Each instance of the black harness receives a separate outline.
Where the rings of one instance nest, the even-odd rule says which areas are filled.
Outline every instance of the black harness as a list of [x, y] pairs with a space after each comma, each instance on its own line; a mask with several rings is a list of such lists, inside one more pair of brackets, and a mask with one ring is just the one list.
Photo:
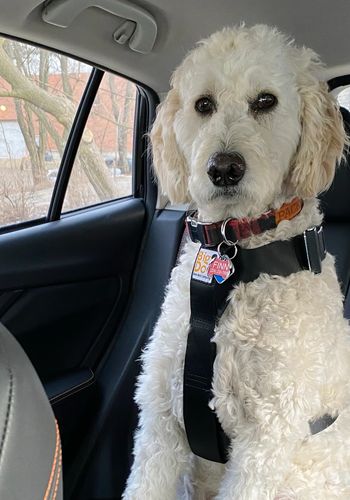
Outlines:
[[[321, 272], [322, 261], [326, 254], [322, 226], [311, 229], [287, 241], [278, 241], [253, 249], [244, 249], [234, 246], [234, 273], [220, 284], [213, 278], [210, 283], [197, 280], [193, 271], [191, 281], [191, 315], [184, 370], [183, 403], [184, 420], [187, 437], [192, 452], [201, 457], [215, 462], [224, 463], [228, 460], [228, 449], [230, 440], [223, 430], [215, 413], [209, 406], [212, 395], [213, 364], [216, 354], [216, 345], [211, 340], [218, 320], [226, 309], [228, 295], [235, 285], [241, 282], [246, 283], [253, 281], [262, 273], [284, 277], [303, 270], [309, 270], [317, 274]], [[310, 434], [320, 432], [336, 420], [327, 415], [310, 423]], [[187, 225], [191, 238], [202, 243], [202, 247], [209, 246], [204, 239], [199, 237], [198, 223], [191, 225], [190, 221]], [[232, 251], [232, 247], [227, 252]]]

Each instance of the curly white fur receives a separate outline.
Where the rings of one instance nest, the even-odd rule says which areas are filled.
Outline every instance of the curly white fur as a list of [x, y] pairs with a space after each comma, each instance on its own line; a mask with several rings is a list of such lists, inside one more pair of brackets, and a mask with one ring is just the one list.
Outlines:
[[[160, 317], [143, 356], [143, 370], [138, 382], [136, 400], [141, 410], [139, 426], [135, 438], [135, 459], [123, 499], [128, 500], [171, 500], [178, 497], [181, 478], [186, 477], [187, 496], [197, 500], [216, 498], [222, 500], [350, 499], [350, 340], [348, 322], [343, 318], [342, 299], [332, 256], [327, 255], [319, 275], [304, 271], [285, 277], [261, 275], [254, 282], [239, 285], [232, 290], [229, 304], [216, 329], [213, 340], [217, 346], [213, 384], [213, 404], [223, 428], [233, 439], [229, 462], [224, 466], [196, 458], [190, 453], [184, 430], [182, 406], [183, 364], [190, 318], [189, 287], [191, 272], [198, 245], [188, 242], [177, 267], [173, 270]], [[340, 115], [324, 84], [319, 82], [319, 60], [311, 50], [297, 47], [276, 30], [263, 26], [248, 28], [241, 26], [215, 33], [191, 52], [174, 74], [170, 92], [160, 108], [151, 134], [155, 168], [162, 186], [172, 201], [193, 200], [204, 220], [256, 216], [298, 195], [304, 197], [304, 209], [294, 220], [281, 222], [277, 228], [240, 243], [247, 247], [259, 246], [274, 240], [287, 239], [322, 221], [315, 196], [330, 185], [346, 139]], [[234, 194], [221, 196], [206, 174], [208, 157], [217, 151], [238, 151], [246, 159], [247, 169]], [[277, 95], [278, 105], [272, 112], [259, 118], [249, 112], [248, 101], [263, 90]], [[209, 93], [215, 97], [217, 110], [209, 117], [198, 116], [193, 105], [200, 95]], [[333, 425], [315, 436], [310, 436], [308, 421], [326, 414], [341, 415]]]

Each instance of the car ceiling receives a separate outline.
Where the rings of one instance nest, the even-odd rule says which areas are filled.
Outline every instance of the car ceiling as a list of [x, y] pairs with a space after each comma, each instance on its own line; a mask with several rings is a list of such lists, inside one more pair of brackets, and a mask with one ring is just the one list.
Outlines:
[[157, 23], [158, 31], [155, 46], [149, 54], [141, 54], [133, 51], [126, 45], [118, 45], [113, 39], [113, 33], [123, 20], [97, 8], [89, 8], [84, 11], [65, 29], [45, 23], [42, 19], [43, 4], [35, 0], [0, 0], [1, 9], [0, 22], [0, 32], [60, 50], [102, 67], [112, 70], [143, 83], [161, 94], [168, 89], [171, 72], [179, 63], [196, 41], [225, 26], [233, 25], [244, 21], [249, 25], [257, 23], [264, 23], [277, 26], [284, 32], [295, 38], [298, 44], [305, 44], [319, 53], [327, 66], [327, 76], [336, 76], [350, 72], [349, 36], [350, 4], [349, 0], [320, 0], [316, 1], [294, 0], [160, 0], [142, 1], [138, 0], [134, 3], [144, 8], [153, 15]]

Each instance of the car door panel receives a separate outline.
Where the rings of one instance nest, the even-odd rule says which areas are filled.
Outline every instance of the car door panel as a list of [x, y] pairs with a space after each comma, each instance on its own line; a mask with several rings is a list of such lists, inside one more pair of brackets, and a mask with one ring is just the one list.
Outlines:
[[0, 291], [4, 291], [84, 280], [129, 273], [133, 265], [133, 252], [139, 241], [144, 213], [144, 205], [140, 199], [130, 199], [104, 205], [66, 216], [59, 220], [13, 232], [0, 234]]
[[33, 363], [46, 389], [60, 426], [65, 464], [67, 469], [90, 422], [98, 401], [98, 390], [95, 381], [95, 369], [111, 338], [115, 335], [124, 313], [144, 232], [145, 210], [144, 202], [139, 199], [125, 199], [65, 216], [59, 221], [45, 223], [0, 235], [0, 321], [6, 325], [23, 347]]
[[108, 321], [121, 314], [127, 297], [127, 292], [141, 239], [144, 214], [143, 202], [135, 199], [112, 204], [83, 212], [46, 224], [0, 235], [0, 301], [1, 321], [9, 328], [25, 349], [44, 382], [67, 370], [76, 369], [83, 361], [89, 349], [105, 328]]
[[123, 303], [122, 296], [123, 278], [117, 277], [85, 281], [74, 283], [35, 287], [29, 288], [22, 293], [3, 316], [1, 320], [15, 336], [25, 350], [44, 382], [61, 373], [81, 365], [89, 349], [95, 340], [97, 332], [101, 332], [109, 317], [115, 309], [120, 310]]

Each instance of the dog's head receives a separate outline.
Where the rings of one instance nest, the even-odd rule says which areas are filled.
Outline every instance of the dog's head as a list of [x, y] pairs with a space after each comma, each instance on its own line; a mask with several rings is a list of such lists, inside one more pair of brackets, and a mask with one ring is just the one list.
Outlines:
[[336, 161], [341, 157], [345, 139], [341, 116], [325, 84], [319, 81], [320, 62], [316, 54], [309, 49], [296, 47], [275, 29], [260, 25], [251, 28], [241, 27], [223, 30], [202, 41], [186, 58], [173, 74], [171, 90], [159, 108], [151, 134], [154, 166], [162, 188], [173, 202], [194, 201], [202, 213], [211, 218], [231, 216], [239, 217], [257, 215], [273, 205], [278, 199], [296, 194], [302, 197], [313, 197], [328, 187], [333, 179]]

